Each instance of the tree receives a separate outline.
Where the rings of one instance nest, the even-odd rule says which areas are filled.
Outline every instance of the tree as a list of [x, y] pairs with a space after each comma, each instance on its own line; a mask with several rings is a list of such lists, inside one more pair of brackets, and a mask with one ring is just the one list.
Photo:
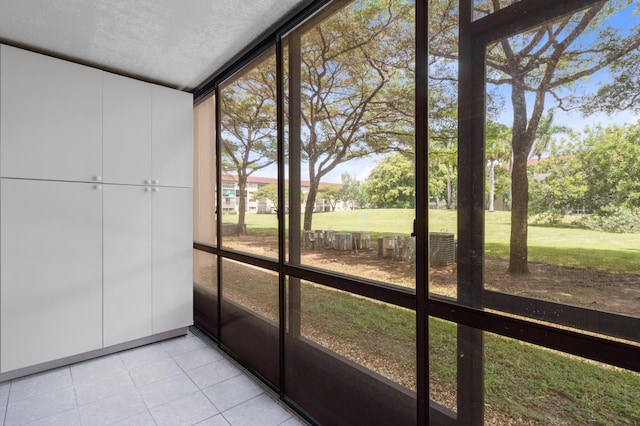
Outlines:
[[529, 210], [531, 214], [538, 215], [541, 220], [554, 223], [559, 221], [576, 208], [584, 208], [585, 196], [587, 189], [587, 184], [585, 180], [585, 170], [580, 160], [574, 155], [567, 155], [558, 157], [548, 158], [537, 163], [534, 168], [536, 174], [543, 177], [533, 180], [530, 189], [530, 206]]
[[536, 136], [533, 148], [531, 153], [531, 157], [535, 156], [539, 161], [544, 153], [551, 149], [555, 149], [553, 135], [560, 133], [564, 133], [571, 134], [571, 129], [565, 126], [558, 125], [554, 124], [554, 109], [550, 109], [547, 114], [542, 116], [536, 131]]
[[[630, 0], [599, 1], [583, 11], [572, 14], [518, 35], [503, 39], [487, 48], [486, 55], [487, 64], [490, 68], [487, 78], [488, 82], [497, 85], [506, 85], [510, 86], [513, 111], [512, 145], [513, 153], [512, 184], [512, 204], [509, 273], [516, 274], [528, 273], [527, 221], [528, 217], [529, 187], [527, 169], [527, 161], [534, 144], [547, 98], [550, 94], [559, 109], [579, 101], [570, 90], [570, 85], [608, 66], [639, 47], [640, 41], [637, 30], [626, 36], [621, 35], [619, 29], [607, 25], [607, 20], [623, 7], [630, 5]], [[499, 0], [493, 0], [494, 7], [499, 9]], [[527, 95], [532, 97], [532, 102], [527, 102]]]
[[451, 209], [455, 208], [455, 196], [457, 185], [457, 180], [455, 177], [457, 170], [457, 154], [456, 139], [448, 137], [443, 137], [433, 136], [431, 139], [430, 160], [429, 190], [431, 195], [440, 197], [446, 199], [447, 208]]
[[505, 125], [489, 120], [486, 133], [486, 146], [485, 150], [489, 169], [489, 181], [488, 185], [489, 191], [488, 197], [489, 197], [488, 208], [490, 212], [494, 212], [495, 190], [495, 167], [504, 162], [510, 162], [511, 158], [511, 147], [510, 143], [511, 135], [511, 129]]
[[271, 183], [262, 186], [257, 190], [253, 192], [252, 197], [253, 195], [253, 200], [258, 200], [265, 199], [271, 202], [277, 211], [279, 207], [278, 198], [278, 185], [275, 183]]
[[[446, 208], [454, 208], [453, 188], [457, 188], [457, 181], [454, 167], [453, 171], [442, 162], [438, 161], [437, 156], [435, 160], [430, 157], [429, 166], [429, 176], [428, 181], [429, 197], [436, 200], [436, 203], [439, 209], [440, 204], [440, 200], [445, 200]], [[449, 194], [451, 194], [451, 198], [449, 199]]]
[[588, 114], [599, 111], [611, 114], [621, 111], [629, 110], [637, 112], [640, 111], [640, 81], [637, 77], [640, 73], [640, 51], [636, 50], [614, 62], [611, 67], [612, 80], [608, 83], [603, 85], [598, 89], [597, 93], [591, 96], [582, 106], [583, 113]]
[[582, 140], [560, 157], [544, 160], [536, 166], [536, 172], [544, 178], [533, 181], [531, 192], [531, 213], [547, 215], [552, 220], [558, 219], [578, 208], [583, 208], [595, 215], [606, 216], [620, 209], [627, 209], [631, 210], [640, 208], [640, 164], [637, 160], [640, 156], [640, 123], [623, 126], [596, 126], [586, 128]]
[[354, 200], [356, 205], [360, 208], [368, 208], [369, 204], [368, 190], [366, 185], [367, 184], [359, 181], [357, 183], [358, 189], [355, 195], [356, 198]]
[[239, 196], [238, 233], [243, 234], [245, 230], [245, 221], [247, 194], [247, 178], [256, 171], [276, 162], [277, 144], [276, 136], [277, 128], [275, 96], [275, 56], [270, 57], [232, 83], [222, 88], [220, 97], [221, 113], [222, 167], [225, 172], [234, 174], [238, 182]]
[[320, 199], [328, 202], [330, 206], [331, 211], [335, 211], [337, 204], [341, 199], [341, 189], [338, 185], [330, 184], [321, 184], [317, 191], [317, 195]]
[[356, 179], [356, 177], [344, 172], [341, 176], [341, 182], [340, 197], [344, 202], [348, 203], [352, 211], [357, 206], [361, 209], [366, 203], [366, 201], [362, 203], [364, 197], [363, 194], [364, 193], [362, 183]]
[[378, 162], [369, 175], [367, 182], [367, 188], [371, 205], [376, 208], [414, 208], [415, 204], [415, 167], [412, 158], [397, 152], [386, 156]]
[[352, 3], [301, 36], [301, 66], [300, 73], [302, 137], [301, 144], [303, 160], [307, 162], [310, 185], [304, 216], [304, 230], [312, 230], [312, 217], [321, 179], [338, 165], [350, 160], [398, 150], [411, 149], [413, 142], [413, 86], [414, 43], [411, 29], [414, 25], [414, 6], [411, 2], [386, 0], [363, 0]]
[[[457, 81], [450, 75], [452, 68], [445, 63], [432, 60], [433, 71], [429, 76], [429, 108], [428, 112], [429, 148], [429, 196], [446, 200], [447, 209], [454, 209], [457, 190], [457, 159], [458, 155], [457, 144]], [[430, 27], [430, 32], [439, 27], [434, 25]], [[430, 33], [430, 39], [436, 36]]]
[[[585, 100], [583, 94], [576, 92], [574, 83], [623, 60], [628, 53], [636, 51], [640, 45], [637, 27], [625, 33], [619, 29], [607, 24], [607, 20], [624, 8], [632, 4], [631, 0], [602, 0], [581, 11], [560, 17], [537, 28], [512, 36], [504, 38], [486, 48], [487, 82], [497, 88], [504, 86], [509, 87], [513, 113], [512, 137], [511, 141], [513, 153], [512, 169], [512, 205], [509, 272], [515, 274], [528, 273], [527, 227], [528, 209], [528, 186], [527, 163], [548, 98], [552, 98], [557, 108], [565, 109], [578, 106]], [[450, 64], [460, 59], [457, 49], [457, 2], [449, 0], [433, 0], [430, 9], [430, 72], [438, 74], [443, 81], [452, 80], [452, 71], [458, 68]], [[513, 3], [513, 0], [482, 0], [474, 3], [475, 12], [481, 15], [491, 13]], [[488, 101], [490, 107], [492, 99], [491, 92]]]
[[584, 141], [577, 155], [583, 167], [587, 189], [584, 202], [592, 212], [601, 213], [608, 206], [612, 205], [625, 208], [640, 208], [640, 145], [640, 122], [624, 126], [618, 126], [614, 125], [605, 127], [599, 126], [591, 127], [586, 129]]

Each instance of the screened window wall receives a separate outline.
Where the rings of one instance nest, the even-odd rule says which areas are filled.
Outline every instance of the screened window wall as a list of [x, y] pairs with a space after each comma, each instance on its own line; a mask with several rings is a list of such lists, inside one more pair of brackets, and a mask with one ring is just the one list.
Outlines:
[[635, 2], [528, 0], [380, 0], [310, 2], [244, 58], [197, 90], [195, 110], [194, 282], [195, 323], [312, 424], [449, 425], [515, 424], [640, 424], [640, 202], [639, 87], [631, 76], [637, 75], [640, 20]]

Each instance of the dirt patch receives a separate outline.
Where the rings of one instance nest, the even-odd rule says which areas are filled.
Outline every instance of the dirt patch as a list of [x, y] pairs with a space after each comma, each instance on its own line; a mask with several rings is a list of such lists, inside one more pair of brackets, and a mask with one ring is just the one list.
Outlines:
[[[508, 259], [487, 258], [485, 262], [485, 288], [502, 292], [585, 307], [598, 310], [635, 316], [640, 316], [640, 276], [636, 275], [611, 273], [599, 270], [570, 268], [540, 263], [529, 262], [530, 274], [518, 276], [507, 275]], [[457, 268], [455, 264], [448, 267], [434, 268], [429, 272], [432, 291], [439, 293], [441, 291], [455, 297], [455, 287]]]
[[[573, 304], [600, 310], [636, 316], [640, 316], [640, 275], [619, 274], [587, 269], [577, 269], [539, 263], [529, 262], [530, 274], [525, 276], [512, 276], [506, 273], [508, 263], [505, 259], [485, 258], [485, 288], [493, 290], [541, 299]], [[415, 263], [379, 257], [375, 242], [369, 250], [351, 251], [321, 250], [303, 249], [300, 260], [304, 264], [365, 278], [411, 287], [415, 286]], [[346, 357], [410, 389], [415, 389], [415, 371], [391, 360], [374, 345], [380, 343], [370, 336], [355, 343], [347, 344], [308, 324], [302, 332], [305, 336], [329, 349]], [[239, 250], [273, 258], [277, 257], [277, 238], [251, 235], [230, 239], [225, 237], [225, 246]], [[456, 298], [457, 265], [453, 264], [443, 267], [431, 268], [429, 272], [429, 283], [431, 292]], [[517, 413], [508, 413], [487, 403], [485, 407], [485, 423], [489, 425], [542, 425], [550, 423], [531, 419]], [[456, 405], [456, 394], [455, 385], [431, 381], [431, 399], [455, 410]], [[238, 292], [238, 302], [275, 321], [278, 312], [265, 309], [264, 296], [252, 301]], [[559, 420], [553, 424], [561, 425], [568, 424]], [[406, 359], [413, 359], [413, 354], [407, 354]], [[227, 297], [236, 295], [233, 291]], [[267, 306], [277, 306], [272, 303]]]
[[[604, 311], [640, 317], [640, 275], [621, 274], [589, 269], [578, 269], [540, 263], [529, 262], [530, 275], [516, 276], [506, 274], [509, 262], [505, 259], [486, 257], [485, 262], [485, 288], [518, 295], [581, 306]], [[373, 240], [369, 250], [349, 251], [303, 249], [301, 259], [303, 264], [369, 279], [391, 283], [413, 288], [415, 284], [415, 264], [400, 260], [379, 257], [376, 244]], [[268, 257], [277, 257], [277, 237], [249, 235], [241, 237], [225, 238], [225, 246]], [[429, 284], [430, 292], [451, 297], [456, 297], [457, 264], [442, 267], [432, 267], [429, 272], [430, 280]]]

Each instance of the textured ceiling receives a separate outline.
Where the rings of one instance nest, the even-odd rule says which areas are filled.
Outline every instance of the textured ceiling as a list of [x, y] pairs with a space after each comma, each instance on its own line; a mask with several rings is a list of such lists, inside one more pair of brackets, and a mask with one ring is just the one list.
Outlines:
[[192, 90], [278, 21], [301, 4], [301, 0], [0, 0], [0, 41], [57, 56], [185, 90]]

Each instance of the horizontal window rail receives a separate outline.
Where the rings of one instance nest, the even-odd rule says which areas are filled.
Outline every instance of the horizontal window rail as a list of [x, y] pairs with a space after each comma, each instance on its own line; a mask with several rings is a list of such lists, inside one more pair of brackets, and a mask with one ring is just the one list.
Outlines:
[[193, 248], [202, 251], [217, 255], [223, 258], [241, 262], [276, 272], [280, 271], [286, 275], [304, 280], [312, 281], [325, 286], [371, 298], [380, 301], [414, 310], [416, 309], [416, 299], [415, 290], [348, 275], [307, 266], [301, 266], [288, 264], [280, 265], [277, 260], [220, 248], [201, 243], [194, 242]]
[[[631, 370], [640, 372], [640, 347], [604, 338], [587, 335], [576, 331], [559, 329], [553, 325], [561, 325], [638, 342], [639, 322], [637, 318], [552, 302], [485, 290], [483, 294], [485, 307], [512, 314], [552, 323], [547, 325], [471, 308], [458, 304], [455, 299], [431, 294], [427, 306], [428, 315], [557, 350]], [[194, 249], [212, 253], [228, 259], [239, 261], [273, 271], [279, 271], [289, 276], [318, 283], [333, 288], [414, 310], [417, 302], [414, 290], [309, 267], [294, 266], [288, 264], [280, 265], [277, 261], [215, 247], [200, 243], [194, 243]]]
[[640, 347], [629, 344], [589, 335], [574, 331], [561, 329], [548, 325], [532, 322], [518, 318], [506, 317], [497, 313], [488, 312], [452, 303], [439, 297], [431, 297], [427, 304], [428, 315], [477, 329], [493, 333], [589, 359], [636, 372], [640, 372]]
[[580, 0], [568, 1], [546, 0], [521, 0], [472, 22], [470, 29], [479, 43], [486, 44], [515, 34], [558, 18], [592, 6], [602, 0]]
[[559, 325], [575, 328], [608, 336], [636, 342], [640, 342], [640, 318], [619, 314], [601, 311], [582, 307], [493, 291], [485, 290], [483, 294], [483, 303], [486, 308], [548, 322]]

